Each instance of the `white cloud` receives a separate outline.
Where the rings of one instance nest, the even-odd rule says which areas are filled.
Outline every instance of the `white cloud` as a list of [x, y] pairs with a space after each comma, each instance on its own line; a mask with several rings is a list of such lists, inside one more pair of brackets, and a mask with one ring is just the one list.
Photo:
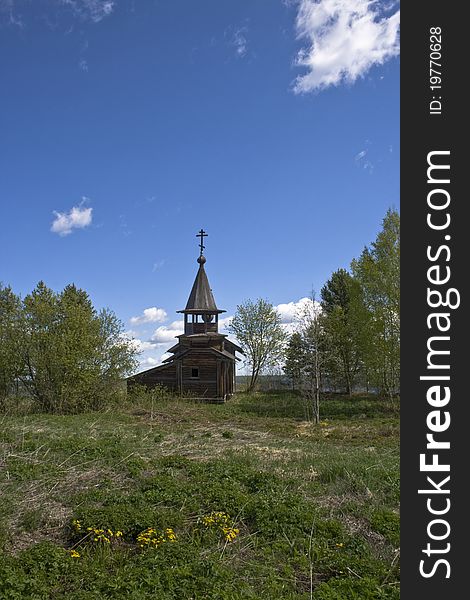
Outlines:
[[129, 342], [132, 348], [136, 350], [139, 354], [137, 358], [139, 366], [136, 372], [138, 372], [161, 364], [164, 359], [170, 356], [164, 347], [160, 348], [158, 344], [150, 340], [143, 340], [138, 337], [138, 332], [131, 330], [123, 332], [122, 337]]
[[144, 341], [138, 338], [138, 333], [132, 330], [129, 330], [122, 333], [122, 338], [128, 342], [138, 353], [142, 353], [146, 351], [151, 350], [155, 348], [155, 344], [149, 341]]
[[218, 326], [219, 332], [227, 332], [227, 328], [228, 326], [231, 322], [233, 318], [233, 316], [227, 316], [229, 317], [219, 318], [218, 322]]
[[139, 363], [141, 368], [142, 367], [146, 367], [151, 368], [155, 366], [157, 366], [162, 363], [161, 359], [156, 358], [154, 357], [148, 356]]
[[312, 301], [308, 296], [300, 299], [296, 302], [282, 303], [274, 307], [281, 317], [281, 324], [285, 332], [290, 335], [295, 332], [298, 328], [303, 315], [307, 314], [311, 314], [312, 310], [317, 310], [320, 305], [316, 300], [313, 306]]
[[171, 354], [165, 352], [161, 353], [157, 352], [156, 354], [155, 352], [151, 355], [146, 355], [140, 358], [139, 362], [139, 366], [136, 372], [142, 371], [162, 364], [164, 360], [165, 360], [171, 356]]
[[296, 302], [292, 302], [280, 304], [274, 307], [280, 315], [282, 324], [288, 324], [295, 323], [299, 318], [304, 311], [312, 304], [312, 300], [308, 297], [304, 297]]
[[134, 342], [136, 347], [139, 352], [144, 352], [150, 350], [154, 350], [155, 348], [155, 344], [149, 341], [143, 341], [137, 338], [134, 338], [133, 342]]
[[142, 315], [137, 317], [132, 317], [129, 322], [133, 325], [139, 325], [149, 323], [164, 322], [167, 317], [166, 311], [162, 308], [155, 307], [151, 307], [144, 310]]
[[161, 326], [156, 329], [151, 337], [151, 341], [155, 342], [157, 344], [166, 344], [170, 342], [175, 342], [175, 337], [184, 333], [184, 320], [173, 321], [170, 325]]
[[62, 237], [71, 234], [73, 229], [81, 229], [91, 224], [92, 220], [92, 208], [90, 207], [86, 208], [81, 205], [88, 200], [85, 196], [79, 206], [74, 206], [68, 213], [64, 213], [53, 211], [55, 217], [50, 230]]
[[382, 64], [399, 53], [399, 35], [400, 11], [388, 15], [384, 13], [387, 8], [377, 0], [301, 0], [296, 21], [297, 37], [309, 40], [309, 46], [298, 53], [296, 65], [309, 69], [307, 73], [296, 78], [293, 89], [296, 94], [316, 91], [345, 82], [352, 83], [364, 75], [372, 66]]

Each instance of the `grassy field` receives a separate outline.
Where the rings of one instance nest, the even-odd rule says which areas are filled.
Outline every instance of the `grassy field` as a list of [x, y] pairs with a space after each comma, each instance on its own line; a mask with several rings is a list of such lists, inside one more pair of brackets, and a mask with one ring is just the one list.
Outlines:
[[399, 433], [397, 413], [386, 403], [373, 398], [327, 398], [322, 405], [322, 423], [316, 427], [306, 422], [303, 401], [292, 393], [240, 395], [224, 405], [195, 404], [188, 401], [136, 399], [133, 404], [103, 412], [64, 416], [38, 414], [0, 416], [0, 599], [97, 599], [120, 598], [169, 600], [312, 599], [358, 600], [399, 598]]

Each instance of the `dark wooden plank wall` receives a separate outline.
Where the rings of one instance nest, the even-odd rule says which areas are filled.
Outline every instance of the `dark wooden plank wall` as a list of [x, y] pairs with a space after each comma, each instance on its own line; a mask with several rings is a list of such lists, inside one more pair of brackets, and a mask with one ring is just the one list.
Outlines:
[[163, 385], [169, 389], [177, 392], [177, 379], [176, 377], [177, 369], [175, 364], [171, 364], [160, 369], [151, 370], [135, 376], [129, 381], [131, 386], [133, 382], [141, 385], [152, 386], [159, 384]]
[[[137, 375], [127, 381], [130, 388], [134, 383], [151, 387], [157, 384], [163, 385], [170, 390], [177, 392], [188, 392], [198, 397], [217, 398], [233, 394], [233, 385], [235, 364], [230, 360], [225, 360], [210, 354], [198, 354], [192, 353], [188, 357], [184, 357], [180, 360], [161, 368], [153, 369]], [[192, 368], [199, 368], [199, 378], [192, 378]]]
[[[199, 396], [218, 397], [217, 374], [217, 359], [213, 356], [205, 354], [200, 355], [192, 354], [188, 357], [182, 359], [182, 380], [183, 390], [186, 390]], [[191, 377], [192, 368], [199, 368], [199, 378], [195, 379]]]

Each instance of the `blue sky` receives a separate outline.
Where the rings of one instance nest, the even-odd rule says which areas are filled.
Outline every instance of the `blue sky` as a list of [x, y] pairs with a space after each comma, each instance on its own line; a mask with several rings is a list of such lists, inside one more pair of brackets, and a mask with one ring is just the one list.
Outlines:
[[110, 306], [141, 342], [143, 366], [155, 365], [179, 329], [177, 310], [184, 307], [196, 272], [197, 231], [202, 227], [210, 234], [206, 241], [207, 272], [218, 304], [229, 316], [244, 299], [262, 297], [284, 307], [285, 321], [312, 286], [318, 291], [335, 269], [347, 266], [376, 235], [387, 208], [399, 206], [399, 104], [398, 5], [354, 0], [200, 0], [0, 0], [0, 69], [2, 86], [0, 120], [0, 216], [2, 245], [0, 279], [25, 296], [41, 279], [58, 291], [71, 281], [88, 291], [97, 307]]

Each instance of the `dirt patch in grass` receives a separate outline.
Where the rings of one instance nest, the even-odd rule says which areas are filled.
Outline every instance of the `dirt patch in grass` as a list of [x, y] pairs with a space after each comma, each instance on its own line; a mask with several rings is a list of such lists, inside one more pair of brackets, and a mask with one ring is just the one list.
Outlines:
[[384, 560], [390, 560], [394, 555], [395, 549], [383, 535], [373, 530], [367, 518], [355, 515], [348, 511], [347, 507], [353, 504], [357, 504], [360, 499], [357, 495], [351, 494], [345, 494], [343, 495], [336, 495], [320, 496], [315, 499], [319, 507], [328, 511], [329, 518], [336, 518], [343, 524], [347, 532], [353, 536], [359, 536], [367, 541], [377, 558]]
[[338, 518], [343, 524], [348, 532], [352, 535], [359, 535], [367, 540], [376, 557], [384, 560], [388, 560], [394, 556], [395, 550], [391, 544], [386, 540], [384, 536], [379, 533], [372, 530], [367, 519], [354, 516], [350, 514], [342, 515]]
[[[191, 428], [190, 432], [178, 431], [174, 433], [167, 433], [155, 449], [154, 455], [166, 456], [172, 454], [181, 454], [196, 460], [205, 461], [218, 457], [231, 450], [236, 451], [254, 450], [258, 452], [269, 453], [270, 447], [262, 444], [273, 439], [273, 443], [277, 443], [269, 432], [247, 430], [234, 426], [232, 422], [223, 422], [216, 425], [201, 425]], [[284, 452], [276, 448], [272, 448], [272, 454]]]
[[[45, 541], [50, 541], [61, 545], [65, 540], [65, 526], [72, 513], [72, 509], [52, 499], [44, 500], [38, 503], [37, 499], [32, 498], [21, 503], [21, 508], [15, 512], [12, 518], [7, 522], [7, 526], [9, 534], [5, 549], [13, 554], [16, 554], [32, 545]], [[32, 531], [27, 530], [32, 527]]]

